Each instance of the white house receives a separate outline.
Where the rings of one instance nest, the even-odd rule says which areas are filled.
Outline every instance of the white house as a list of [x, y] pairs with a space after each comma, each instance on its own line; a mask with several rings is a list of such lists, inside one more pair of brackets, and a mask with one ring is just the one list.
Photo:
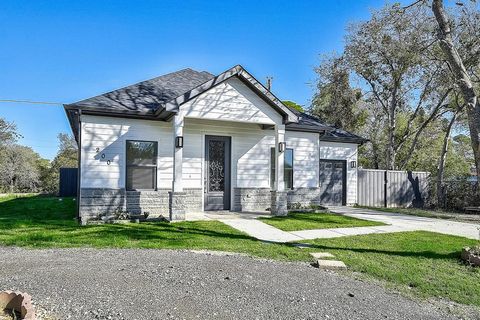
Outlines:
[[286, 106], [242, 67], [236, 66], [217, 76], [208, 73], [185, 69], [64, 106], [71, 126], [79, 146], [79, 219], [84, 222], [99, 215], [120, 209], [136, 214], [147, 212], [174, 220], [184, 219], [187, 212], [210, 210], [255, 211], [271, 210], [272, 214], [285, 215], [288, 207], [308, 206], [317, 204], [355, 204], [357, 194], [357, 147], [366, 140], [358, 136], [324, 124], [319, 119], [292, 109]]

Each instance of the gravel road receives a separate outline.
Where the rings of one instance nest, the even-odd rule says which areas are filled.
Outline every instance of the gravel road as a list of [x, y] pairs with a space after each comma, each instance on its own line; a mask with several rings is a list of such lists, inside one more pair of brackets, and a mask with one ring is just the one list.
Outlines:
[[376, 285], [356, 280], [348, 276], [320, 270], [303, 263], [287, 263], [256, 259], [245, 256], [227, 256], [170, 250], [76, 249], [33, 250], [0, 247], [0, 289], [14, 289], [29, 292], [32, 296], [35, 304], [59, 319], [211, 319], [455, 319], [453, 315], [431, 304], [410, 300]]

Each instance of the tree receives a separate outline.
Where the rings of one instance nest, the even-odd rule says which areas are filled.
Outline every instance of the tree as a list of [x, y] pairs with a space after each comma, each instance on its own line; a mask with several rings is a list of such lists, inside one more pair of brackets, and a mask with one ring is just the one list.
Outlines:
[[285, 101], [282, 101], [285, 105], [296, 110], [300, 112], [304, 112], [304, 108], [300, 105], [292, 101], [288, 100], [283, 100]]
[[0, 147], [7, 145], [6, 144], [14, 143], [22, 136], [17, 132], [17, 128], [15, 124], [16, 123], [6, 121], [5, 119], [1, 118], [0, 119]]
[[478, 96], [475, 90], [473, 82], [461, 56], [454, 42], [451, 23], [447, 13], [444, 7], [443, 0], [433, 0], [432, 5], [432, 10], [438, 25], [438, 39], [442, 50], [446, 58], [450, 70], [454, 76], [456, 85], [458, 86], [463, 97], [468, 118], [468, 122], [472, 147], [475, 160], [477, 178], [480, 180], [480, 104], [478, 101]]
[[58, 136], [59, 145], [59, 149], [57, 154], [51, 163], [48, 169], [45, 168], [41, 171], [42, 175], [42, 188], [47, 192], [53, 193], [57, 193], [59, 188], [59, 176], [60, 168], [65, 167], [78, 167], [78, 147], [76, 142], [73, 136], [61, 132]]
[[316, 87], [317, 91], [314, 95], [311, 108], [312, 113], [327, 123], [346, 130], [356, 132], [365, 124], [367, 112], [359, 108], [362, 101], [362, 93], [360, 89], [353, 89], [350, 85], [350, 70], [343, 56], [338, 57], [333, 56], [331, 57], [324, 57], [319, 66], [314, 70], [317, 74], [318, 78]]
[[37, 166], [40, 156], [30, 148], [28, 147], [17, 145], [10, 145], [5, 147], [2, 153], [2, 161], [0, 165], [0, 188], [1, 188], [8, 192], [35, 192], [39, 190], [40, 181], [39, 178], [39, 171]]
[[[431, 45], [431, 25], [426, 16], [426, 10], [422, 7], [407, 11], [401, 9], [398, 5], [393, 5], [373, 13], [369, 21], [351, 26], [346, 39], [345, 58], [351, 69], [368, 90], [366, 99], [372, 102], [382, 110], [384, 118], [382, 122], [387, 135], [385, 151], [386, 157], [386, 168], [394, 170], [397, 166], [397, 153], [409, 140], [416, 146], [416, 140], [410, 140], [412, 135], [420, 135], [424, 129], [436, 116], [443, 104], [441, 100], [446, 98], [447, 93], [440, 94], [436, 93], [432, 77], [439, 71], [440, 63], [436, 64], [426, 60], [422, 53]], [[404, 127], [398, 129], [397, 124], [400, 114], [409, 114], [409, 118]], [[418, 121], [420, 116], [425, 114], [425, 110], [429, 116], [424, 117], [423, 122]], [[436, 96], [438, 101], [431, 103]], [[416, 123], [416, 127], [411, 126]]]

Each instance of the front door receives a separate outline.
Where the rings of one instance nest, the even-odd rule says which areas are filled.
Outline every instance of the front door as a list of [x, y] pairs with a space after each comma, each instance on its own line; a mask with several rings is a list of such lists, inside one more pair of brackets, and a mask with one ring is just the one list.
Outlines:
[[320, 197], [320, 203], [327, 205], [346, 205], [346, 161], [342, 160], [328, 160], [320, 159], [319, 177]]
[[230, 137], [218, 136], [205, 136], [205, 170], [204, 193], [204, 210], [230, 210], [230, 159], [231, 141]]

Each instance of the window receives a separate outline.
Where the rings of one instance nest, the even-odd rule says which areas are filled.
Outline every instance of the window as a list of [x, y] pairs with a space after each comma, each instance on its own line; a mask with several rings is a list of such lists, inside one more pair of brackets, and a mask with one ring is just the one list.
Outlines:
[[126, 186], [127, 190], [156, 190], [157, 159], [157, 142], [141, 141], [126, 141]]
[[[289, 149], [287, 148], [284, 153], [284, 177], [285, 189], [293, 189], [293, 149]], [[271, 148], [271, 169], [270, 184], [272, 188], [273, 188], [275, 180], [275, 148]]]

